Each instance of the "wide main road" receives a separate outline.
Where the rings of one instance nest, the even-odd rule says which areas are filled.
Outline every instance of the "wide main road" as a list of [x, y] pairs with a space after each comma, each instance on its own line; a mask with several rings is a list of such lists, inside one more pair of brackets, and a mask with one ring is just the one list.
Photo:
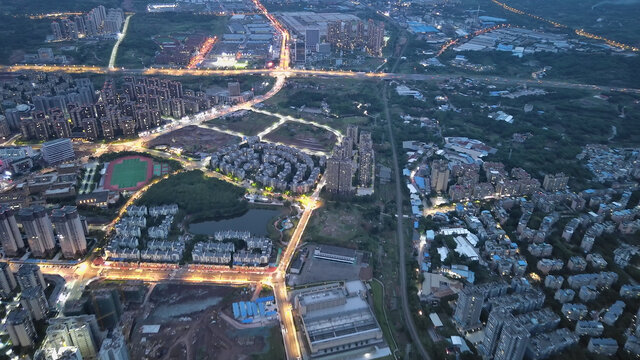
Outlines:
[[0, 72], [20, 72], [24, 71], [63, 72], [73, 74], [80, 74], [91, 73], [95, 74], [169, 76], [227, 76], [258, 75], [273, 76], [279, 78], [312, 77], [333, 77], [364, 80], [371, 79], [380, 79], [414, 81], [440, 81], [456, 77], [462, 77], [475, 80], [507, 85], [521, 85], [601, 91], [609, 91], [633, 93], [640, 94], [640, 89], [635, 88], [613, 87], [604, 85], [584, 84], [566, 81], [550, 80], [538, 80], [522, 78], [513, 78], [487, 75], [483, 76], [453, 73], [449, 74], [422, 74], [400, 73], [364, 72], [329, 70], [283, 69], [238, 69], [230, 70], [208, 69], [181, 69], [159, 68], [132, 69], [120, 68], [111, 69], [107, 67], [89, 66], [59, 66], [37, 65], [20, 65], [4, 66], [0, 66]]
[[168, 268], [159, 267], [155, 268], [143, 267], [117, 268], [108, 266], [94, 265], [87, 260], [74, 266], [47, 263], [41, 266], [41, 270], [45, 274], [61, 275], [69, 281], [75, 281], [76, 286], [84, 280], [95, 278], [114, 280], [141, 280], [147, 282], [161, 282], [170, 281], [188, 283], [198, 283], [232, 285], [264, 284], [272, 287], [279, 314], [287, 359], [302, 359], [302, 348], [299, 343], [294, 321], [293, 308], [287, 290], [285, 279], [286, 271], [296, 250], [300, 244], [304, 232], [318, 201], [324, 182], [321, 181], [312, 195], [303, 201], [304, 205], [303, 212], [290, 240], [280, 257], [280, 261], [275, 271], [270, 272], [263, 268], [223, 269], [211, 269], [192, 267]]

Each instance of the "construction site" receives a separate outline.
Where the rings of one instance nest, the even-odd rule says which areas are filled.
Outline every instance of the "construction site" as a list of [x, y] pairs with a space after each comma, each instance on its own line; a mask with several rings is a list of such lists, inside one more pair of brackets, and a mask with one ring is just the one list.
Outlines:
[[269, 354], [278, 343], [283, 343], [281, 338], [275, 338], [272, 328], [278, 324], [275, 318], [254, 323], [243, 323], [234, 318], [232, 303], [239, 301], [254, 301], [266, 293], [251, 287], [232, 287], [162, 283], [150, 285], [140, 303], [128, 303], [123, 312], [122, 321], [125, 335], [129, 344], [137, 344], [129, 349], [132, 359], [187, 359], [200, 360], [226, 358], [236, 359], [249, 358], [253, 356], [269, 358]]

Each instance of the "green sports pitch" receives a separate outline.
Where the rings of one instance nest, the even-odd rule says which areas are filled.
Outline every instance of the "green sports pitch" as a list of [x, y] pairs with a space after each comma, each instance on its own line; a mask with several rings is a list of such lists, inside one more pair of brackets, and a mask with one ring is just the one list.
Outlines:
[[126, 159], [119, 163], [114, 164], [110, 181], [110, 184], [116, 186], [120, 189], [133, 188], [137, 187], [139, 183], [143, 182], [147, 180], [148, 166], [150, 166], [148, 162], [139, 158], [133, 158], [131, 159]]

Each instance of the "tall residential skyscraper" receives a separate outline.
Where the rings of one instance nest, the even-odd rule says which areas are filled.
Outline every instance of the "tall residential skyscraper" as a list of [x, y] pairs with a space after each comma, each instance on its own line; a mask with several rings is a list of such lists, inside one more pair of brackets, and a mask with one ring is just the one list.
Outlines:
[[241, 91], [239, 82], [229, 82], [228, 84], [228, 88], [229, 96], [239, 96], [241, 95]]
[[5, 205], [0, 205], [0, 241], [7, 256], [17, 256], [24, 248], [24, 243], [15, 218], [13, 210]]
[[21, 209], [17, 215], [17, 219], [22, 225], [27, 237], [28, 244], [32, 254], [36, 257], [45, 257], [53, 255], [56, 246], [53, 231], [53, 227], [44, 207], [39, 205], [36, 205], [31, 207]]
[[356, 36], [355, 43], [356, 41], [356, 46], [361, 47], [363, 46], [365, 37], [365, 26], [364, 22], [360, 21], [358, 21], [356, 27]]
[[39, 287], [30, 287], [22, 291], [21, 296], [20, 302], [23, 308], [29, 312], [33, 320], [39, 321], [44, 319], [47, 317], [49, 305], [45, 295], [43, 289]]
[[439, 192], [446, 192], [447, 190], [450, 173], [447, 161], [443, 160], [437, 160], [432, 162], [431, 167], [431, 187], [432, 191]]
[[350, 138], [353, 142], [355, 144], [358, 140], [358, 126], [356, 125], [349, 125], [347, 128], [346, 134], [346, 138]]
[[495, 352], [494, 360], [523, 360], [525, 352], [529, 343], [530, 333], [522, 325], [510, 323], [505, 325]]
[[115, 328], [119, 321], [122, 313], [122, 307], [119, 293], [113, 289], [103, 289], [101, 290], [93, 291], [91, 294], [91, 298], [90, 305], [98, 320], [98, 324], [101, 329], [111, 329]]
[[5, 326], [14, 347], [28, 347], [33, 346], [37, 336], [33, 323], [29, 314], [26, 310], [13, 309], [8, 315]]
[[326, 39], [327, 43], [331, 44], [332, 47], [339, 46], [341, 40], [342, 26], [342, 22], [338, 20], [338, 21], [333, 22], [329, 22], [327, 25], [327, 35]]
[[459, 294], [455, 311], [453, 317], [459, 326], [463, 328], [470, 328], [478, 325], [483, 305], [484, 305], [484, 292], [472, 286], [470, 287], [465, 287]]
[[362, 187], [369, 187], [373, 186], [374, 174], [375, 154], [372, 147], [371, 133], [362, 131], [360, 135], [360, 139], [358, 143], [358, 163], [359, 167], [358, 176], [358, 184]]
[[319, 29], [305, 29], [305, 42], [306, 50], [309, 51], [315, 51], [316, 47], [320, 40], [320, 33]]
[[58, 41], [63, 39], [62, 30], [59, 23], [55, 21], [54, 20], [51, 24], [52, 31], [54, 39], [54, 40]]
[[88, 140], [96, 140], [98, 137], [98, 129], [97, 122], [95, 118], [87, 118], [82, 120], [82, 124], [83, 132], [85, 136]]
[[344, 148], [345, 156], [349, 157], [353, 156], [353, 151], [354, 146], [358, 144], [358, 126], [354, 125], [349, 125], [347, 128], [346, 135], [343, 139], [342, 147]]
[[103, 341], [102, 345], [98, 354], [98, 360], [130, 360], [129, 354], [127, 348], [123, 335], [118, 331], [114, 330], [111, 336]]
[[110, 140], [114, 138], [115, 136], [114, 121], [109, 117], [104, 117], [100, 119], [100, 123], [102, 131], [102, 135], [106, 140]]
[[22, 291], [24, 291], [28, 288], [33, 287], [38, 287], [42, 289], [46, 289], [46, 283], [44, 279], [43, 275], [38, 266], [34, 264], [22, 264], [16, 274], [17, 281], [20, 286]]
[[42, 348], [35, 352], [35, 359], [41, 360], [83, 360], [81, 353], [77, 347], [69, 346], [63, 347], [56, 347]]
[[61, 249], [64, 257], [69, 258], [74, 258], [86, 253], [87, 249], [87, 244], [81, 220], [75, 206], [65, 206], [60, 209], [53, 210], [51, 218], [56, 230]]
[[99, 330], [95, 315], [82, 315], [80, 316], [54, 318], [49, 320], [50, 324], [46, 332], [47, 336], [44, 347], [53, 347], [72, 346], [77, 347], [81, 354], [83, 359], [89, 359], [96, 358], [102, 337], [102, 333]]
[[4, 298], [10, 297], [13, 291], [17, 287], [17, 283], [15, 277], [10, 268], [9, 263], [5, 262], [0, 262], [0, 295]]
[[351, 159], [342, 155], [343, 151], [339, 148], [333, 156], [327, 160], [327, 167], [325, 171], [327, 191], [332, 194], [343, 196], [348, 196], [352, 194], [353, 190], [352, 186], [353, 168], [353, 163]]
[[485, 357], [491, 358], [495, 353], [501, 335], [505, 326], [515, 321], [515, 317], [512, 315], [511, 311], [503, 307], [499, 307], [492, 310], [489, 316], [484, 333], [484, 338], [482, 345]]
[[382, 56], [382, 49], [384, 41], [384, 23], [380, 22], [376, 23], [373, 19], [369, 19], [367, 29], [367, 50], [370, 55], [379, 57]]

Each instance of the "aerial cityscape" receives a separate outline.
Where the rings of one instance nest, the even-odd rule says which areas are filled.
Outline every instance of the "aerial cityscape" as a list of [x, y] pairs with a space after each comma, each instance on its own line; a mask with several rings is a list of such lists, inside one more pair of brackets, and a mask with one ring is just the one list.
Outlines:
[[360, 0], [3, 0], [0, 9], [0, 360], [349, 360], [354, 359], [423, 360], [640, 360], [640, 9], [640, 0]]

